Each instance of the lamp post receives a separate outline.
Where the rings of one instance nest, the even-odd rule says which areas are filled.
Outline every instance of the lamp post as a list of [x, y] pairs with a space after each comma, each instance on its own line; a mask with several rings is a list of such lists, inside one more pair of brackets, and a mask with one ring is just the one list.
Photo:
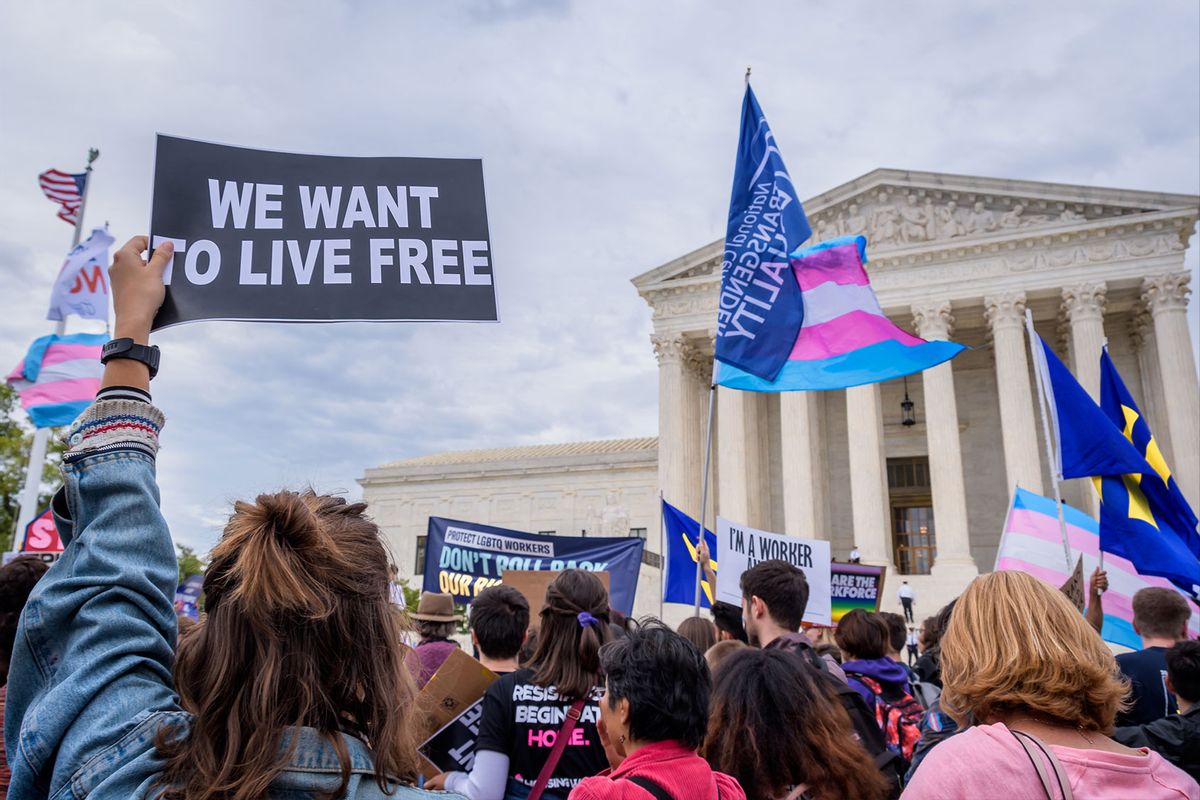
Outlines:
[[902, 425], [906, 427], [910, 427], [916, 424], [915, 413], [915, 405], [911, 400], [908, 392], [907, 381], [907, 375], [904, 379], [905, 394], [901, 404], [902, 416]]

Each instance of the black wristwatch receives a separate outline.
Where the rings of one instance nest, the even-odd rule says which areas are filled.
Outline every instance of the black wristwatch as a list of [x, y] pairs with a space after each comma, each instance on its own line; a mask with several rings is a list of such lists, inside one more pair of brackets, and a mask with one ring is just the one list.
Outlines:
[[158, 346], [146, 346], [137, 344], [132, 338], [127, 337], [111, 340], [103, 347], [100, 359], [102, 364], [106, 364], [113, 359], [132, 359], [143, 363], [149, 368], [149, 376], [152, 380], [157, 374], [160, 361], [160, 352]]

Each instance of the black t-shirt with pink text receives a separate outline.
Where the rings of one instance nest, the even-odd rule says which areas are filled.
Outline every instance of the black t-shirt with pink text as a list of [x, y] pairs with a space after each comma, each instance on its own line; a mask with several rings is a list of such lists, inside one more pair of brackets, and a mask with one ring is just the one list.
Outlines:
[[[533, 670], [521, 669], [498, 679], [488, 688], [483, 701], [483, 713], [475, 749], [506, 753], [509, 757], [510, 790], [532, 789], [550, 753], [571, 703], [560, 698], [556, 688], [532, 684]], [[545, 798], [565, 798], [577, 783], [609, 767], [597, 730], [601, 688], [596, 686], [589, 701], [584, 707], [544, 794]]]

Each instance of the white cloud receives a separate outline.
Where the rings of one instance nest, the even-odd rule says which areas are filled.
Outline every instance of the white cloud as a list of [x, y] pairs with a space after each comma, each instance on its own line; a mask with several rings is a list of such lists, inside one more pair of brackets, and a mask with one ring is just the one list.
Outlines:
[[[293, 2], [173, 4], [109, 1], [80, 6], [60, 0], [7, 6], [0, 34], [0, 220], [0, 366], [16, 360], [29, 340], [46, 331], [45, 301], [70, 233], [37, 192], [35, 175], [46, 167], [77, 169], [88, 146], [101, 147], [87, 221], [109, 221], [118, 239], [146, 230], [155, 132], [303, 153], [483, 157], [502, 319], [501, 325], [188, 325], [161, 333], [165, 361], [154, 392], [169, 416], [160, 468], [165, 508], [177, 538], [203, 548], [214, 540], [229, 500], [286, 484], [355, 492], [363, 468], [399, 457], [446, 449], [653, 433], [657, 424], [655, 364], [648, 344], [649, 316], [628, 278], [720, 236], [726, 209], [744, 67], [753, 63], [756, 88], [796, 180], [815, 194], [880, 166], [1194, 193], [1200, 189], [1200, 64], [1195, 37], [1200, 11], [1194, 3], [1018, 2], [992, 4], [539, 2], [520, 0], [463, 3]], [[49, 51], [44, 33], [70, 27], [70, 44]]]

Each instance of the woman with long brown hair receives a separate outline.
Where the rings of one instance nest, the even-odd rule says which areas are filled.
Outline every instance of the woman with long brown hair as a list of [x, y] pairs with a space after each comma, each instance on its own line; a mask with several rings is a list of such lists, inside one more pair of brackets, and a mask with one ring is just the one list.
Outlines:
[[853, 733], [849, 717], [814, 681], [797, 656], [778, 650], [745, 649], [730, 655], [716, 672], [707, 735], [700, 752], [715, 770], [735, 777], [749, 800], [845, 800], [879, 800], [887, 795], [889, 786]]
[[116, 254], [110, 274], [117, 317], [98, 400], [69, 428], [63, 487], [52, 504], [66, 550], [30, 597], [15, 647], [9, 680], [6, 734], [13, 771], [11, 797], [167, 798], [171, 800], [258, 800], [265, 797], [425, 798], [434, 796], [411, 785], [416, 769], [412, 720], [414, 685], [402, 661], [402, 620], [390, 604], [388, 561], [378, 528], [364, 516], [365, 506], [305, 491], [259, 495], [254, 503], [237, 502], [205, 577], [207, 617], [177, 645], [173, 602], [178, 570], [172, 540], [160, 508], [154, 466], [164, 415], [150, 403], [149, 384], [158, 354], [147, 347], [151, 323], [165, 295], [162, 276], [173, 249], [160, 245], [148, 265], [140, 258], [148, 239], [137, 236]]
[[[603, 682], [600, 677], [600, 647], [611, 639], [609, 597], [599, 577], [589, 572], [571, 569], [561, 573], [548, 587], [540, 614], [536, 649], [530, 663], [492, 683], [485, 696], [472, 772], [443, 773], [425, 785], [434, 788], [446, 787], [475, 800], [521, 800], [542, 784], [544, 800], [564, 800], [576, 784], [610, 766], [597, 727]], [[554, 763], [555, 744], [564, 738]], [[543, 771], [550, 777], [539, 782]]]

